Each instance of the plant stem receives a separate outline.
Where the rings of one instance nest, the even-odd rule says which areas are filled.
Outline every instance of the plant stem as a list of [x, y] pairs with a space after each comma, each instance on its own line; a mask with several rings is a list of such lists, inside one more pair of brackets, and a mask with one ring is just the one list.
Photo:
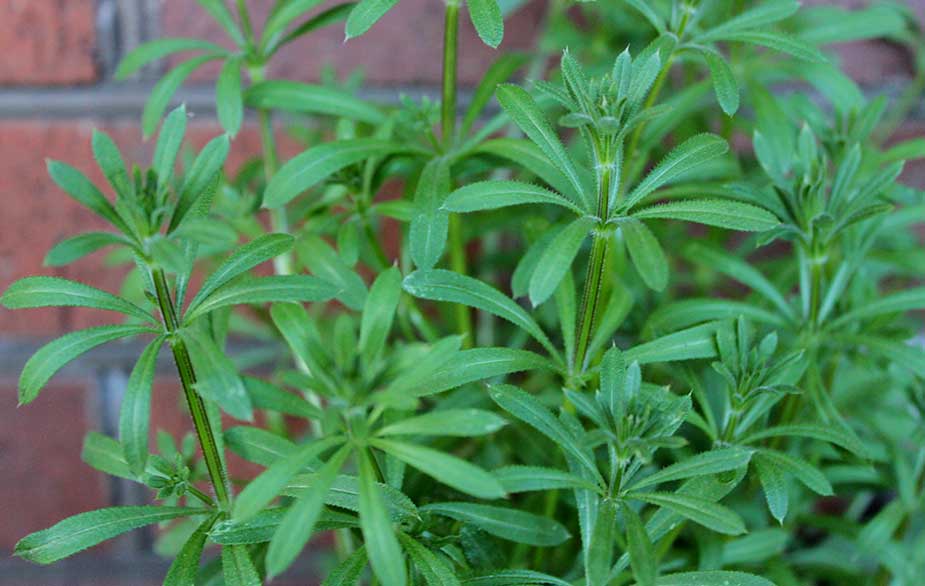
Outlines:
[[[444, 36], [442, 97], [441, 106], [443, 151], [451, 149], [455, 141], [456, 125], [456, 109], [458, 49], [459, 7], [458, 0], [449, 0], [446, 5]], [[461, 222], [457, 214], [449, 214], [448, 241], [451, 267], [454, 272], [465, 275], [467, 268]], [[456, 304], [455, 311], [458, 333], [463, 336], [463, 347], [469, 347], [474, 341], [469, 308], [462, 304]]]
[[576, 335], [576, 347], [574, 360], [572, 365], [579, 373], [584, 371], [588, 346], [592, 334], [599, 301], [609, 239], [609, 232], [595, 230], [593, 237], [591, 255], [589, 259], [585, 283], [579, 313]]
[[220, 506], [227, 511], [230, 504], [230, 490], [227, 475], [214, 433], [206, 410], [205, 403], [195, 389], [196, 377], [191, 358], [183, 340], [178, 334], [179, 324], [175, 308], [163, 269], [154, 269], [152, 273], [158, 304], [163, 317], [165, 327], [169, 335], [168, 339], [173, 353], [178, 373], [212, 485]]

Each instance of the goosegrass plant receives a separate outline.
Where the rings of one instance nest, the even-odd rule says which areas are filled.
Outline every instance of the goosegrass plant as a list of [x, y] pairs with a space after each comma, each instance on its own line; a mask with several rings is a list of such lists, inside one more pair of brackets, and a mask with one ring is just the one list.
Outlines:
[[[347, 42], [371, 29], [398, 1], [371, 0], [328, 6], [317, 0], [277, 0], [259, 24], [247, 1], [198, 0], [228, 36], [228, 46], [197, 39], [162, 39], [127, 54], [116, 75], [126, 77], [163, 57], [183, 55], [153, 88], [140, 125], [145, 136], [157, 136], [151, 165], [128, 169], [112, 140], [97, 131], [91, 147], [109, 187], [101, 188], [64, 162], [50, 161], [48, 172], [60, 189], [102, 218], [109, 230], [80, 234], [53, 247], [45, 264], [63, 266], [104, 248], [129, 270], [119, 295], [63, 278], [36, 276], [14, 282], [1, 297], [5, 308], [79, 306], [120, 313], [123, 321], [66, 334], [38, 350], [22, 370], [20, 404], [30, 403], [60, 368], [94, 347], [121, 339], [143, 340], [124, 394], [117, 438], [90, 432], [82, 455], [92, 468], [149, 486], [152, 504], [88, 511], [21, 539], [15, 554], [36, 563], [52, 563], [138, 527], [157, 524], [162, 530], [157, 549], [172, 559], [164, 585], [260, 586], [286, 571], [319, 533], [334, 532], [329, 564], [315, 562], [322, 584], [748, 586], [819, 584], [916, 585], [925, 571], [925, 354], [917, 312], [925, 308], [921, 233], [925, 196], [900, 181], [904, 160], [925, 157], [923, 139], [888, 144], [898, 114], [921, 92], [921, 32], [906, 7], [885, 2], [854, 13], [826, 5], [803, 9], [791, 0], [549, 3], [536, 55], [501, 52], [461, 109], [457, 73], [460, 16], [468, 16], [482, 42], [496, 49], [518, 21], [519, 2], [445, 0], [441, 99], [403, 97], [392, 105], [369, 102], [355, 81], [310, 84], [269, 77], [274, 56], [320, 28], [345, 25]], [[840, 71], [830, 43], [884, 37], [918, 51], [916, 79], [896, 101], [866, 96]], [[222, 62], [214, 91], [222, 133], [195, 154], [183, 149], [188, 115], [183, 105], [166, 113], [185, 78], [210, 61]], [[150, 427], [152, 384], [163, 347], [168, 348], [194, 433], [181, 439]], [[251, 114], [262, 141], [261, 154], [232, 175], [224, 161]], [[284, 162], [276, 146], [284, 126], [305, 148]], [[229, 452], [263, 469], [243, 479], [229, 473]], [[240, 339], [249, 351], [229, 354], [229, 338]]]

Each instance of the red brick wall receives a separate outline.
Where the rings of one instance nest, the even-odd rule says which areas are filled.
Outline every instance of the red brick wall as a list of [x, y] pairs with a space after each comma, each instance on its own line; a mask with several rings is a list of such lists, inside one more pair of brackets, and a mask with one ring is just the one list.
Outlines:
[[[116, 62], [112, 39], [129, 42], [126, 30], [115, 30], [133, 17], [140, 28], [151, 28], [142, 7], [159, 4], [150, 0], [3, 0], [0, 7], [0, 291], [22, 276], [35, 273], [59, 275], [114, 289], [120, 277], [102, 266], [100, 253], [65, 269], [42, 268], [44, 254], [57, 240], [99, 224], [94, 216], [63, 195], [46, 176], [44, 158], [63, 159], [99, 181], [89, 144], [92, 128], [101, 127], [112, 135], [130, 161], [147, 161], [153, 146], [141, 141], [138, 123], [144, 92], [152, 83], [151, 76], [120, 83], [112, 80], [104, 64]], [[110, 584], [87, 571], [64, 577], [57, 570], [26, 569], [6, 556], [18, 538], [70, 514], [105, 505], [112, 499], [108, 481], [81, 463], [79, 455], [83, 432], [100, 427], [99, 389], [92, 371], [60, 375], [32, 406], [15, 408], [15, 372], [25, 354], [11, 349], [76, 328], [107, 322], [108, 315], [76, 309], [10, 312], [0, 309], [0, 354], [0, 395], [0, 584]], [[435, 86], [439, 82], [442, 9], [441, 0], [405, 0], [367, 35], [344, 44], [342, 28], [336, 26], [286, 49], [278, 58], [272, 75], [308, 81], [317, 79], [325, 63], [344, 75], [362, 65], [369, 83], [381, 87]], [[908, 55], [887, 43], [864, 42], [838, 48], [847, 70], [856, 79], [873, 87], [887, 80], [902, 83], [911, 69]], [[224, 43], [222, 35], [193, 0], [162, 0], [159, 25], [164, 35], [206, 37]], [[480, 44], [465, 17], [461, 35], [460, 79], [467, 84], [475, 83], [495, 53]], [[540, 0], [532, 2], [507, 29], [503, 49], [531, 49], [545, 4]], [[185, 418], [175, 409], [177, 388], [167, 378], [156, 386], [155, 418], [176, 434], [185, 429]], [[232, 166], [258, 150], [258, 136], [248, 126], [233, 145]], [[216, 123], [197, 111], [189, 134], [198, 147], [218, 131]], [[910, 165], [906, 178], [920, 187], [925, 186], [925, 166]], [[925, 122], [909, 122], [900, 133], [906, 137], [925, 135]], [[130, 96], [117, 112], [101, 107], [117, 94]], [[97, 18], [101, 6], [123, 10], [114, 21]], [[131, 574], [130, 564], [127, 577], [111, 583], [160, 583]], [[204, 70], [192, 82], [205, 88], [216, 71]], [[86, 100], [61, 106], [61, 100], [79, 89]], [[925, 15], [925, 0], [909, 0], [920, 16]], [[266, 6], [269, 0], [258, 0], [250, 4]]]

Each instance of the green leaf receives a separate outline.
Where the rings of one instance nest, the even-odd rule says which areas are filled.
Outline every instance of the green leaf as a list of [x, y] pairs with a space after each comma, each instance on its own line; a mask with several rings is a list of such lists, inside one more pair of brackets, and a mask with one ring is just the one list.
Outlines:
[[347, 3], [337, 4], [319, 12], [301, 23], [278, 41], [274, 39], [267, 44], [266, 52], [272, 55], [278, 48], [295, 40], [311, 32], [348, 19], [349, 14], [356, 5], [356, 2], [345, 2]]
[[265, 23], [262, 35], [262, 41], [265, 45], [269, 42], [271, 45], [274, 39], [279, 37], [293, 21], [306, 13], [317, 5], [322, 3], [322, 0], [291, 0], [287, 2], [276, 3]]
[[735, 75], [730, 66], [721, 54], [710, 49], [703, 49], [701, 53], [709, 67], [714, 89], [717, 99], [724, 113], [731, 117], [738, 110], [740, 101], [739, 90]]
[[839, 316], [831, 322], [830, 327], [835, 328], [849, 324], [854, 321], [891, 314], [925, 309], [925, 287], [915, 287], [877, 298], [872, 301], [867, 301], [858, 307]]
[[50, 177], [58, 186], [75, 200], [101, 217], [125, 234], [133, 233], [115, 210], [112, 205], [89, 179], [78, 170], [64, 163], [47, 159], [47, 169]]
[[292, 246], [294, 241], [293, 237], [287, 234], [265, 234], [242, 246], [236, 250], [212, 272], [204, 282], [197, 294], [190, 303], [187, 310], [187, 314], [194, 314], [197, 306], [208, 298], [218, 289], [236, 277], [269, 260], [289, 250]]
[[599, 490], [593, 483], [571, 473], [551, 468], [532, 466], [513, 465], [494, 470], [493, 473], [507, 493], [515, 493], [552, 490], [557, 489], [581, 489], [593, 491]]
[[274, 411], [285, 414], [300, 417], [319, 420], [323, 418], [323, 414], [320, 408], [314, 405], [303, 398], [293, 393], [279, 388], [265, 381], [251, 377], [243, 377], [244, 384], [255, 408]]
[[222, 47], [206, 40], [187, 38], [163, 38], [144, 43], [131, 50], [120, 62], [114, 76], [118, 80], [124, 80], [146, 65], [176, 53], [190, 51], [205, 51], [211, 53], [220, 53], [225, 51]]
[[123, 447], [117, 440], [98, 432], [92, 431], [85, 436], [81, 454], [81, 459], [90, 466], [95, 469], [115, 477], [136, 480], [136, 475], [131, 472], [125, 459]]
[[468, 586], [531, 586], [542, 585], [565, 586], [573, 586], [573, 584], [559, 578], [539, 572], [530, 570], [502, 570], [467, 578], [464, 583]]
[[327, 493], [351, 452], [351, 446], [344, 446], [319, 470], [312, 484], [289, 509], [270, 542], [266, 557], [267, 572], [269, 578], [279, 575], [292, 563], [305, 546], [312, 534], [322, 511]]
[[555, 416], [551, 413], [534, 397], [518, 388], [511, 385], [494, 385], [489, 388], [489, 395], [501, 408], [546, 436], [558, 447], [574, 458], [596, 479], [600, 480], [600, 476], [593, 458], [579, 443], [576, 439]]
[[382, 497], [379, 486], [375, 483], [375, 474], [368, 453], [363, 450], [358, 453], [359, 479], [360, 485], [359, 494], [360, 524], [370, 564], [375, 574], [384, 586], [407, 586], [407, 577], [405, 564], [398, 541]]
[[345, 41], [360, 36], [366, 32], [387, 12], [398, 3], [398, 0], [361, 0], [350, 13], [346, 25]]
[[760, 448], [755, 458], [768, 461], [777, 468], [793, 476], [811, 490], [822, 496], [829, 496], [834, 494], [831, 484], [820, 470], [801, 458], [790, 455], [780, 451]]
[[506, 84], [498, 86], [497, 97], [502, 107], [517, 125], [543, 152], [557, 169], [566, 176], [572, 191], [572, 200], [584, 202], [587, 209], [591, 209], [590, 194], [586, 193], [575, 165], [569, 157], [557, 135], [532, 97], [523, 89], [515, 85]]
[[420, 544], [417, 540], [399, 532], [398, 537], [408, 555], [429, 586], [459, 586], [460, 582], [454, 571], [452, 566], [447, 560]]
[[123, 298], [78, 282], [56, 277], [35, 276], [21, 279], [12, 284], [0, 298], [0, 304], [9, 309], [34, 308], [56, 306], [84, 307], [119, 312], [150, 323], [153, 319], [148, 312]]
[[795, 0], [771, 0], [762, 3], [730, 19], [726, 20], [717, 26], [698, 37], [698, 41], [703, 42], [719, 40], [729, 33], [739, 32], [757, 28], [762, 28], [787, 18], [797, 12], [801, 4]]
[[126, 461], [134, 475], [140, 475], [144, 472], [148, 457], [148, 445], [151, 393], [158, 354], [164, 341], [163, 337], [158, 337], [145, 348], [132, 371], [127, 382], [120, 412], [119, 427], [119, 437], [122, 442]]
[[149, 328], [129, 325], [110, 325], [93, 327], [69, 333], [43, 346], [28, 360], [23, 368], [19, 381], [19, 404], [24, 405], [33, 401], [48, 381], [65, 365], [90, 350], [105, 343], [122, 338], [148, 333], [161, 333]]
[[478, 211], [496, 209], [511, 206], [538, 203], [547, 203], [565, 207], [579, 214], [583, 214], [582, 210], [571, 202], [568, 198], [542, 187], [523, 182], [492, 180], [472, 183], [464, 186], [451, 193], [447, 198], [442, 208], [448, 211], [464, 213]]
[[507, 423], [505, 419], [492, 412], [480, 409], [450, 409], [443, 409], [404, 419], [388, 425], [379, 430], [378, 435], [382, 436], [405, 435], [424, 435], [470, 437], [490, 434], [499, 430]]
[[265, 467], [269, 467], [278, 460], [294, 453], [297, 448], [293, 442], [275, 433], [259, 428], [243, 426], [229, 428], [224, 434], [224, 439], [230, 450], [247, 461], [255, 463]]
[[170, 113], [161, 126], [152, 161], [152, 168], [156, 174], [159, 192], [165, 192], [170, 186], [173, 178], [176, 161], [187, 128], [187, 113], [185, 105], [181, 105]]
[[749, 31], [744, 32], [725, 34], [717, 40], [729, 42], [741, 42], [763, 46], [792, 56], [805, 61], [817, 63], [824, 63], [828, 61], [825, 55], [809, 43], [781, 32], [769, 31]]
[[631, 259], [642, 279], [648, 287], [656, 291], [663, 291], [667, 284], [669, 268], [668, 262], [658, 241], [645, 224], [634, 218], [628, 218], [620, 222], [619, 226], [624, 238]]
[[650, 5], [649, 3], [644, 0], [626, 0], [626, 3], [642, 15], [648, 22], [658, 33], [662, 33], [666, 32], [666, 28], [664, 19], [660, 17]]
[[370, 368], [384, 347], [389, 335], [401, 295], [401, 273], [399, 269], [393, 266], [380, 274], [374, 282], [365, 301], [360, 327], [359, 350], [364, 368]]
[[657, 164], [649, 173], [627, 196], [622, 206], [623, 210], [630, 210], [638, 203], [662, 186], [673, 182], [710, 160], [725, 154], [728, 150], [728, 144], [721, 137], [708, 133], [704, 133], [692, 137], [670, 151], [668, 155]]
[[265, 506], [275, 499], [292, 478], [320, 456], [327, 451], [343, 442], [343, 438], [335, 436], [316, 440], [299, 447], [291, 454], [275, 462], [246, 486], [235, 500], [232, 515], [234, 519], [242, 521], [252, 517], [262, 510]]
[[627, 542], [627, 550], [629, 554], [631, 567], [638, 586], [652, 586], [656, 585], [657, 569], [657, 562], [653, 544], [637, 512], [624, 503], [622, 510], [626, 524]]
[[54, 245], [51, 250], [47, 253], [43, 262], [45, 266], [59, 267], [69, 264], [103, 248], [114, 245], [126, 245], [131, 246], [130, 242], [118, 235], [104, 232], [88, 232], [61, 241]]
[[736, 230], [749, 231], [764, 231], [778, 226], [781, 222], [769, 212], [756, 206], [740, 202], [728, 200], [694, 199], [695, 200], [678, 201], [649, 207], [641, 209], [632, 214], [635, 218], [666, 218], [694, 222]]
[[771, 581], [755, 575], [734, 571], [698, 571], [673, 574], [659, 577], [656, 582], [656, 586], [776, 586]]
[[207, 537], [215, 521], [215, 517], [210, 517], [203, 522], [190, 536], [179, 551], [171, 564], [163, 582], [163, 586], [195, 586], [200, 562]]
[[773, 460], [756, 457], [755, 466], [769, 509], [773, 517], [782, 525], [788, 512], [789, 502], [788, 490], [784, 473]]
[[626, 402], [626, 363], [623, 355], [619, 348], [613, 346], [605, 352], [600, 365], [600, 394], [607, 409], [614, 418], [621, 417], [624, 411], [623, 407]]
[[550, 362], [541, 356], [529, 351], [507, 348], [476, 348], [456, 353], [444, 366], [426, 378], [421, 379], [406, 387], [406, 392], [415, 396], [431, 395], [469, 383], [515, 372], [554, 368]]
[[441, 209], [450, 188], [449, 162], [443, 157], [430, 160], [421, 173], [414, 196], [414, 211], [409, 230], [409, 246], [411, 257], [417, 267], [427, 269], [432, 268], [439, 260], [443, 253], [447, 241], [448, 225], [448, 214]]
[[654, 333], [662, 333], [689, 327], [704, 322], [728, 319], [735, 319], [742, 316], [753, 322], [765, 324], [773, 327], [784, 328], [787, 324], [783, 317], [776, 313], [750, 303], [725, 299], [705, 298], [690, 298], [667, 304], [650, 314], [643, 332]]
[[230, 149], [230, 138], [226, 135], [222, 135], [211, 140], [198, 155], [189, 169], [185, 174], [183, 183], [180, 189], [179, 196], [166, 233], [170, 234], [179, 228], [187, 217], [194, 217], [198, 214], [190, 214], [191, 210], [198, 206], [201, 210], [211, 204], [211, 193], [214, 189], [216, 179], [220, 174]]
[[242, 545], [230, 545], [221, 548], [221, 561], [225, 586], [261, 586], [263, 583], [250, 556], [247, 547]]
[[506, 493], [496, 478], [483, 469], [457, 457], [434, 449], [407, 443], [381, 439], [371, 439], [371, 445], [414, 467], [435, 479], [462, 492], [469, 494], [478, 498], [489, 499], [504, 497]]
[[241, 80], [241, 70], [242, 64], [240, 58], [230, 58], [225, 60], [216, 82], [216, 106], [218, 118], [223, 129], [233, 137], [240, 131], [244, 113]]
[[408, 150], [395, 143], [371, 138], [341, 140], [324, 144], [311, 148], [296, 156], [283, 165], [267, 186], [262, 206], [269, 208], [280, 207], [298, 195], [328, 178], [344, 168], [371, 158], [402, 152]]
[[[338, 475], [325, 498], [325, 504], [352, 511], [359, 511], [359, 480], [356, 476], [344, 475]], [[376, 482], [390, 517], [394, 522], [411, 521], [420, 521], [420, 516], [417, 509], [411, 500], [402, 492], [386, 484]], [[284, 494], [300, 498], [305, 490], [310, 490], [316, 481], [316, 474], [302, 474], [293, 479], [284, 490]]]
[[247, 44], [241, 31], [228, 9], [224, 0], [197, 0], [197, 3], [209, 13], [214, 20], [218, 22], [239, 48], [240, 47], [244, 48]]
[[[563, 172], [558, 169], [540, 147], [528, 140], [508, 138], [500, 138], [487, 141], [478, 146], [475, 152], [487, 154], [507, 159], [515, 163], [519, 168], [523, 168], [535, 175], [559, 193], [580, 206], [585, 204], [583, 197], [578, 193], [573, 193], [574, 189], [570, 181]], [[582, 181], [583, 186], [590, 184], [590, 176], [586, 181]], [[581, 178], [581, 171], [576, 168], [576, 172]]]
[[683, 253], [686, 258], [694, 262], [707, 266], [724, 274], [749, 287], [759, 293], [774, 304], [783, 314], [790, 318], [794, 318], [793, 310], [780, 292], [763, 274], [743, 260], [723, 251], [697, 243], [693, 243], [685, 248]]
[[301, 83], [285, 80], [271, 80], [258, 83], [250, 87], [245, 94], [245, 100], [248, 105], [256, 109], [276, 110], [296, 113], [329, 115], [339, 118], [347, 118], [371, 124], [380, 124], [385, 120], [385, 116], [379, 108], [340, 89], [319, 85]]
[[133, 529], [178, 518], [203, 514], [210, 511], [203, 509], [149, 506], [121, 506], [101, 509], [83, 513], [70, 517], [49, 528], [29, 535], [18, 542], [15, 547], [14, 554], [33, 563], [48, 564], [70, 556]]
[[142, 128], [145, 139], [154, 134], [163, 115], [175, 93], [186, 79], [199, 67], [210, 61], [224, 58], [227, 53], [223, 51], [219, 53], [210, 53], [192, 58], [176, 66], [165, 75], [161, 79], [152, 89], [142, 115]]
[[711, 358], [717, 355], [715, 340], [718, 322], [697, 326], [666, 335], [646, 343], [635, 346], [624, 352], [624, 359], [628, 362], [634, 361], [644, 364], [659, 362], [667, 362], [706, 358]]
[[203, 397], [215, 403], [231, 416], [246, 421], [253, 421], [252, 403], [248, 394], [233, 362], [207, 333], [194, 329], [182, 329], [180, 333], [189, 350], [196, 376], [195, 390]]
[[559, 284], [568, 272], [584, 241], [596, 225], [596, 219], [589, 217], [582, 217], [573, 221], [555, 236], [543, 252], [538, 262], [538, 266], [544, 268], [534, 272], [530, 279], [529, 290], [530, 300], [534, 307], [538, 306], [548, 299], [555, 291]]
[[94, 158], [98, 166], [117, 195], [117, 199], [131, 199], [134, 190], [129, 180], [124, 161], [118, 147], [106, 133], [94, 129], [91, 141]]
[[184, 316], [184, 323], [190, 323], [197, 318], [224, 307], [248, 304], [259, 304], [271, 302], [323, 302], [334, 298], [339, 292], [335, 286], [316, 277], [305, 275], [278, 275], [266, 277], [246, 277], [224, 285], [215, 290]]
[[362, 571], [367, 563], [366, 545], [362, 545], [330, 571], [322, 583], [322, 586], [355, 586], [359, 579]]
[[499, 6], [497, 0], [465, 0], [471, 20], [480, 38], [485, 44], [496, 49], [503, 39], [504, 29], [503, 17]]
[[856, 437], [837, 427], [812, 424], [794, 424], [790, 425], [780, 425], [756, 431], [741, 439], [741, 443], [753, 443], [763, 439], [774, 437], [801, 437], [825, 441], [839, 446], [862, 458], [868, 457], [868, 450], [859, 441]]
[[653, 474], [641, 479], [630, 486], [632, 490], [654, 485], [697, 476], [715, 474], [744, 467], [748, 465], [752, 455], [752, 450], [734, 447], [716, 449], [689, 457], [664, 468]]
[[361, 277], [354, 272], [350, 268], [330, 245], [317, 236], [307, 236], [300, 240], [297, 246], [297, 253], [299, 258], [309, 269], [313, 274], [337, 287], [341, 292], [338, 296], [339, 300], [352, 309], [362, 311], [368, 294], [366, 286]]
[[498, 290], [483, 282], [468, 276], [441, 269], [417, 270], [409, 275], [403, 281], [404, 290], [416, 297], [432, 300], [459, 303], [485, 311], [509, 321], [531, 335], [554, 355], [556, 350], [544, 332], [526, 310]]
[[486, 532], [506, 540], [542, 547], [549, 547], [562, 544], [570, 538], [569, 531], [555, 520], [510, 508], [472, 503], [455, 502], [429, 504], [421, 508], [422, 512], [428, 512], [471, 524]]
[[611, 567], [616, 541], [616, 519], [615, 502], [604, 500], [600, 502], [589, 541], [585, 546], [585, 586], [594, 586], [608, 583], [607, 577]]
[[648, 493], [632, 492], [627, 494], [626, 498], [634, 499], [665, 508], [719, 533], [734, 535], [745, 533], [746, 529], [742, 520], [735, 512], [728, 508], [706, 499], [684, 494], [674, 493]]

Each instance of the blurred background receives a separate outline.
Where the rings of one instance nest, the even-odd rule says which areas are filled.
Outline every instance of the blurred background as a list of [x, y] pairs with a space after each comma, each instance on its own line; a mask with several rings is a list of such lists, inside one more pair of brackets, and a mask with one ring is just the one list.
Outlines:
[[[193, 0], [0, 0], [0, 290], [28, 274], [57, 275], [116, 290], [121, 278], [105, 268], [105, 256], [97, 254], [65, 268], [52, 269], [41, 266], [45, 252], [57, 241], [94, 226], [95, 217], [58, 191], [45, 172], [45, 158], [60, 159], [86, 172], [95, 181], [102, 180], [93, 162], [90, 144], [92, 128], [102, 128], [114, 138], [131, 162], [148, 160], [154, 145], [142, 140], [139, 121], [146, 97], [170, 62], [151, 67], [129, 80], [116, 81], [113, 74], [121, 57], [140, 43], [164, 36], [206, 38], [226, 45], [220, 31]], [[16, 407], [16, 381], [23, 363], [42, 342], [70, 330], [106, 322], [106, 316], [75, 308], [0, 312], [0, 586], [159, 584], [166, 566], [154, 553], [151, 533], [135, 532], [104, 548], [48, 568], [34, 567], [9, 556], [18, 538], [78, 512], [114, 504], [133, 504], [145, 499], [135, 488], [94, 472], [79, 459], [83, 437], [88, 430], [114, 433], [122, 389], [136, 348], [108, 345], [103, 352], [90, 352], [59, 374], [35, 403], [26, 408]], [[342, 25], [335, 25], [285, 49], [276, 59], [269, 75], [312, 82], [363, 75], [362, 96], [393, 103], [401, 96], [438, 96], [443, 9], [441, 0], [403, 0], [364, 37], [344, 43]], [[830, 47], [849, 75], [870, 95], [886, 95], [894, 100], [923, 79], [914, 77], [915, 58], [908, 45], [881, 40], [862, 40]], [[570, 38], [548, 34], [548, 13], [554, 1], [530, 0], [509, 19], [501, 50], [544, 51], [554, 56]], [[215, 70], [199, 70], [178, 93], [176, 102], [185, 102], [192, 117], [189, 134], [197, 148], [219, 132], [212, 105]], [[179, 436], [188, 428], [167, 370], [154, 390], [153, 424]], [[496, 55], [479, 42], [468, 22], [463, 23], [459, 77], [471, 88]], [[925, 104], [920, 90], [911, 108], [906, 109], [894, 140], [925, 136]], [[231, 167], [241, 164], [260, 149], [257, 131], [251, 120], [233, 144]], [[315, 584], [311, 558], [277, 584]], [[907, 165], [903, 182], [925, 189], [925, 163]], [[920, 27], [925, 26], [925, 0], [906, 0]], [[865, 1], [806, 2], [864, 9]], [[580, 7], [562, 12], [581, 24]], [[258, 13], [271, 2], [258, 0], [250, 3]], [[605, 38], [603, 47], [620, 42]]]

